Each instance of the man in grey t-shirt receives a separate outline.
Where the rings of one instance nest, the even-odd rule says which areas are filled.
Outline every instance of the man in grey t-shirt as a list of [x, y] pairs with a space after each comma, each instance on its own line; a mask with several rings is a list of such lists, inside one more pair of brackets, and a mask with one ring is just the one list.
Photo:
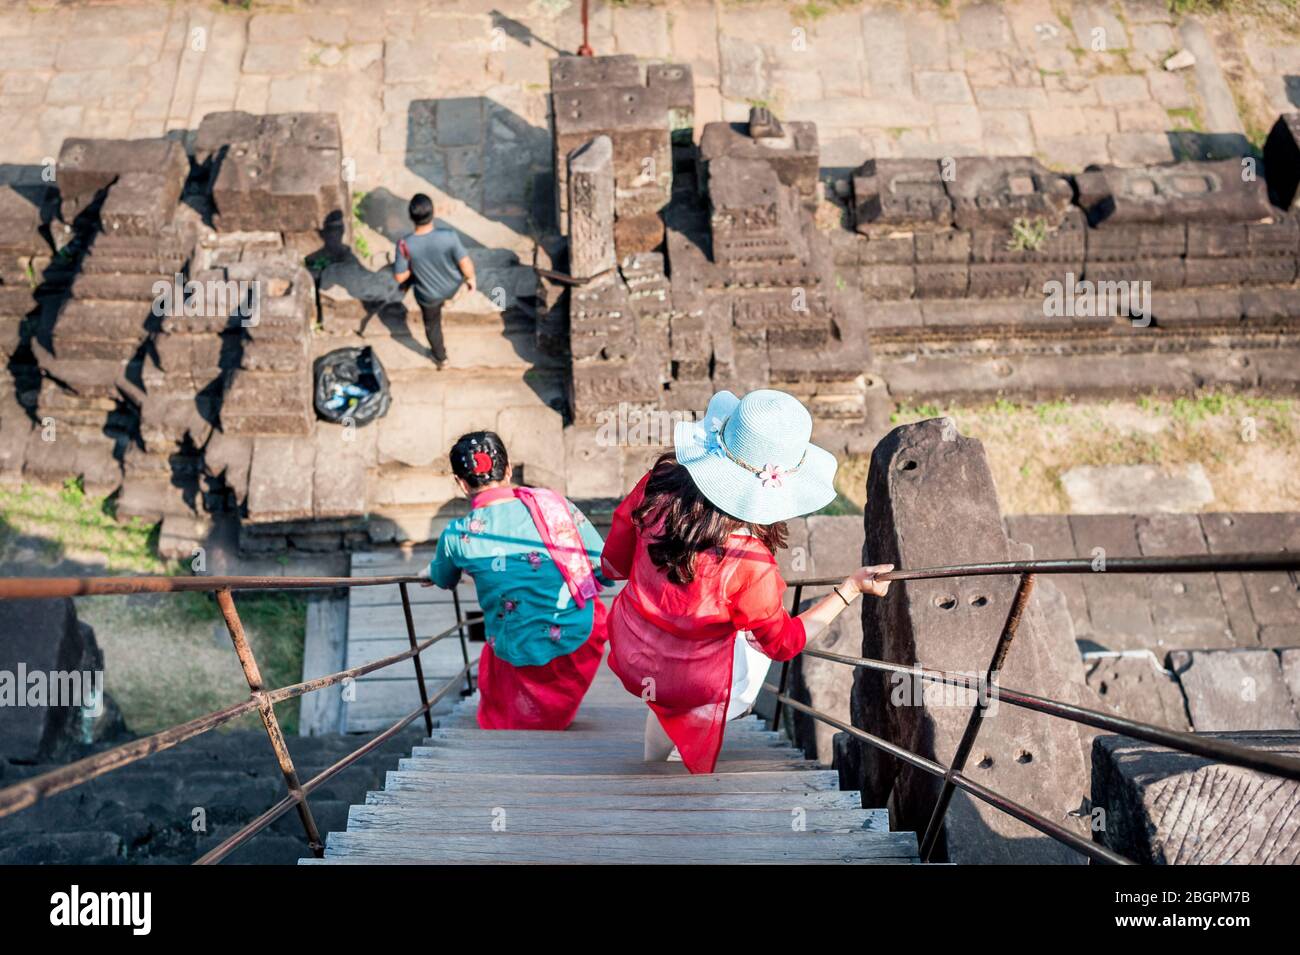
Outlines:
[[409, 214], [415, 227], [414, 232], [399, 241], [393, 266], [395, 279], [403, 287], [413, 279], [416, 301], [420, 308], [433, 359], [437, 368], [442, 369], [447, 359], [441, 325], [442, 304], [457, 293], [463, 281], [472, 292], [475, 287], [474, 267], [457, 233], [451, 229], [435, 228], [433, 202], [426, 194], [415, 194], [409, 205]]

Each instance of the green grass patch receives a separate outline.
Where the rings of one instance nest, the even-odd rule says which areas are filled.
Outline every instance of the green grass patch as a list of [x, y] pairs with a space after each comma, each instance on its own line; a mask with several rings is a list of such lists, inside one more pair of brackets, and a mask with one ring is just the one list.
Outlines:
[[44, 560], [54, 564], [63, 558], [90, 559], [111, 571], [155, 574], [168, 572], [168, 565], [156, 555], [157, 525], [145, 523], [136, 518], [120, 523], [116, 518], [112, 499], [87, 495], [81, 478], [67, 480], [59, 490], [24, 484], [17, 488], [0, 487], [0, 561], [9, 562], [25, 547], [34, 547]]
[[[78, 615], [93, 626], [105, 657], [105, 687], [120, 708], [130, 730], [136, 733], [155, 732], [248, 698], [248, 686], [214, 597], [206, 593], [186, 593], [77, 598]], [[301, 681], [307, 598], [302, 592], [235, 593], [235, 604], [266, 689], [284, 686]], [[296, 698], [276, 706], [277, 716], [286, 734], [297, 733], [300, 703]], [[229, 729], [254, 729], [262, 726], [257, 714], [249, 714], [225, 726]]]
[[1200, 133], [1204, 132], [1204, 126], [1198, 109], [1194, 107], [1186, 107], [1182, 108], [1171, 108], [1165, 111], [1177, 128]]

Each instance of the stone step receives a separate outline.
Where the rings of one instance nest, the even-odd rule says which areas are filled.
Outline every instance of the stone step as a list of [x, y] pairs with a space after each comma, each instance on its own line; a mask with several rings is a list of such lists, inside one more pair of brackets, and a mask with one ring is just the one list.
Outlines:
[[1089, 352], [1066, 354], [979, 351], [968, 354], [929, 354], [913, 350], [903, 356], [878, 352], [874, 373], [883, 378], [894, 401], [984, 401], [996, 396], [1024, 395], [1040, 400], [1048, 397], [1078, 395], [1117, 397], [1148, 395], [1152, 393], [1180, 394], [1218, 387], [1294, 392], [1300, 387], [1300, 348], [1214, 348], [1179, 351], [1137, 353]]

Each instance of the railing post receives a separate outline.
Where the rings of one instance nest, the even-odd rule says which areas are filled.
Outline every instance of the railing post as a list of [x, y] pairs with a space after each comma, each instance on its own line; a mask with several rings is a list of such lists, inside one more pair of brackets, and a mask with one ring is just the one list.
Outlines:
[[[771, 731], [779, 731], [783, 705], [780, 697], [786, 694], [788, 684], [789, 672], [791, 661], [787, 660], [782, 662], [779, 684], [779, 692], [775, 702], [771, 727]], [[794, 590], [791, 609], [791, 615], [796, 617], [801, 600], [803, 584], [796, 584]]]
[[261, 718], [289, 790], [296, 800], [297, 810], [313, 855], [320, 859], [324, 854], [324, 845], [288, 749], [286, 741], [275, 714], [273, 705], [267, 698], [259, 668], [247, 639], [230, 591], [229, 587], [216, 590], [216, 598], [229, 632], [253, 699], [256, 701]]
[[[420, 655], [417, 651], [412, 657], [426, 728], [426, 735], [431, 736], [433, 727]], [[399, 587], [407, 632], [410, 645], [413, 650], [417, 647], [417, 641], [407, 583], [399, 583]]]
[[1025, 573], [1020, 578], [1014, 598], [985, 676], [984, 686], [976, 688], [977, 698], [952, 761], [944, 777], [943, 785], [922, 840], [919, 854], [922, 861], [929, 861], [941, 833], [944, 818], [955, 788], [954, 777], [963, 771], [978, 734], [988, 703], [989, 694], [995, 689], [996, 675], [1002, 668], [1034, 588], [1035, 576], [1031, 573]]
[[452, 588], [453, 602], [457, 624], [458, 633], [464, 664], [466, 668], [466, 689], [463, 695], [468, 696], [473, 694], [475, 690], [472, 673], [469, 668], [470, 660], [465, 623], [459, 598], [458, 585]]

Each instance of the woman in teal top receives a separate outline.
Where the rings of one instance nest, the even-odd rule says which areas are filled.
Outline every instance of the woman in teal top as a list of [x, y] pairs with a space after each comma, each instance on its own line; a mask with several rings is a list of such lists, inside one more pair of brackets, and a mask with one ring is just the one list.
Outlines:
[[476, 432], [461, 436], [450, 452], [452, 469], [462, 490], [472, 498], [470, 514], [452, 521], [442, 533], [427, 572], [431, 585], [452, 588], [464, 572], [473, 577], [483, 615], [487, 642], [479, 659], [479, 725], [485, 729], [562, 729], [568, 726], [598, 669], [605, 644], [605, 606], [596, 595], [600, 586], [609, 584], [597, 571], [604, 540], [576, 506], [551, 491], [515, 487], [508, 482], [509, 459], [501, 439], [494, 432]]

